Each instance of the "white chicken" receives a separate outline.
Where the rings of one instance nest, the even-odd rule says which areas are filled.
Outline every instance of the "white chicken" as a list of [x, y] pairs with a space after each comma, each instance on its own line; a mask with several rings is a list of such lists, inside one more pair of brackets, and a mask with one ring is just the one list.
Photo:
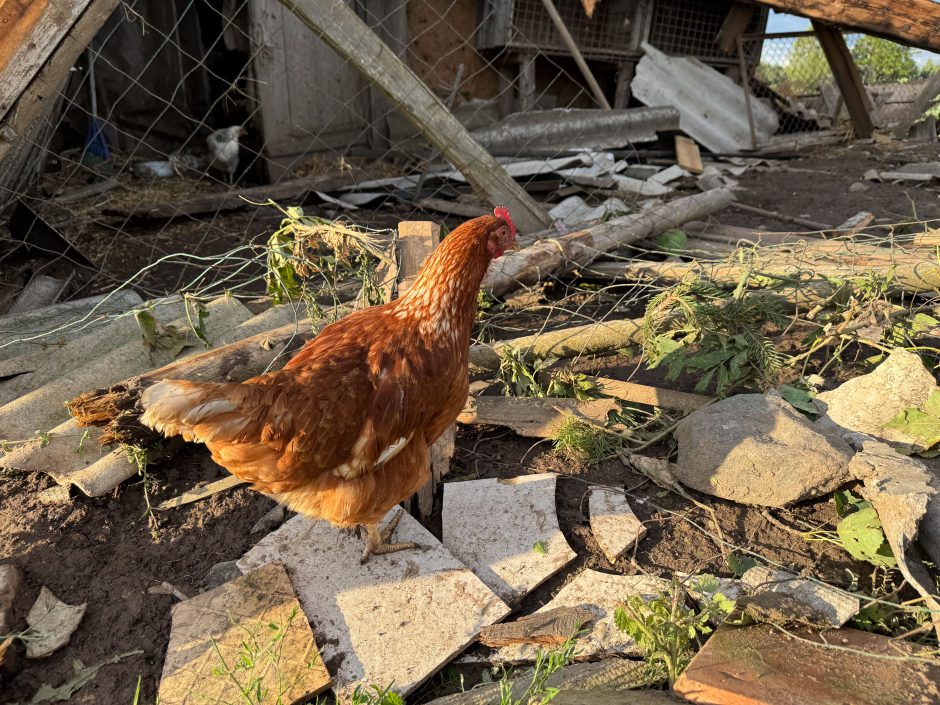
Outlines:
[[229, 185], [233, 184], [239, 161], [239, 138], [246, 135], [247, 131], [241, 126], [236, 125], [231, 127], [216, 130], [209, 135], [206, 141], [209, 151], [208, 168], [213, 168], [225, 173]]

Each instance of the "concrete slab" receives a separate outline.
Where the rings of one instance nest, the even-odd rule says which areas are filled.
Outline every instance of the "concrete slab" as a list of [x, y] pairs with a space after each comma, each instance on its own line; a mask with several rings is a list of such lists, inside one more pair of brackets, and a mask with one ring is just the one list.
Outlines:
[[[595, 614], [595, 621], [584, 629], [589, 632], [576, 641], [579, 658], [602, 657], [606, 655], [635, 656], [642, 655], [634, 640], [626, 633], [617, 628], [614, 621], [615, 610], [631, 595], [641, 595], [645, 600], [657, 597], [670, 587], [669, 581], [649, 576], [609, 574], [587, 569], [562, 588], [554, 598], [535, 613], [543, 612], [561, 607], [581, 607]], [[499, 648], [489, 661], [496, 663], [522, 663], [534, 661], [538, 648], [530, 643]]]
[[492, 590], [508, 604], [514, 604], [547, 579], [562, 569], [576, 557], [559, 529], [555, 507], [555, 489], [557, 474], [545, 473], [504, 480], [490, 479], [445, 483], [442, 516], [443, 544], [462, 561]]
[[[276, 559], [285, 563], [303, 608], [321, 644], [321, 654], [334, 679], [339, 700], [349, 699], [356, 685], [393, 686], [394, 690], [405, 696], [474, 641], [481, 628], [500, 620], [511, 610], [410, 515], [404, 514], [393, 537], [398, 542], [416, 541], [423, 549], [370, 557], [366, 565], [359, 565], [363, 541], [322, 521], [313, 521], [301, 516], [294, 517], [259, 542], [237, 562], [241, 571], [249, 571]], [[394, 514], [390, 513], [383, 522], [383, 526]]]
[[734, 627], [724, 625], [712, 636], [675, 683], [674, 691], [692, 702], [713, 705], [864, 705], [895, 705], [899, 703], [940, 703], [940, 668], [923, 660], [905, 659], [926, 651], [907, 642], [850, 629], [818, 633], [805, 629], [793, 629], [795, 639], [769, 625]]
[[[173, 606], [171, 632], [158, 695], [161, 705], [190, 705], [241, 701], [240, 688], [255, 690], [248, 685], [260, 681], [262, 690], [268, 693], [265, 702], [292, 703], [305, 700], [329, 687], [330, 677], [317, 650], [312, 632], [283, 565], [274, 562]], [[251, 667], [239, 662], [253, 661]]]
[[610, 563], [614, 563], [646, 533], [646, 529], [633, 512], [623, 491], [610, 488], [594, 487], [590, 490], [589, 501], [590, 524], [593, 535]]
[[832, 626], [839, 627], [843, 625], [857, 613], [860, 607], [859, 600], [829, 586], [798, 577], [785, 571], [775, 570], [761, 566], [757, 566], [746, 571], [742, 576], [741, 581], [751, 594], [767, 591], [783, 593], [812, 608], [821, 615], [825, 616]]

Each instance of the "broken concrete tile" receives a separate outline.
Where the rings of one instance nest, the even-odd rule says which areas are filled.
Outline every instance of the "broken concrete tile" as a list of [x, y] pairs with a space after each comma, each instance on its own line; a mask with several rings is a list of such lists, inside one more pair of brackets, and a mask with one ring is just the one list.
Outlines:
[[217, 563], [212, 566], [203, 580], [203, 586], [207, 589], [212, 589], [232, 580], [242, 575], [242, 571], [239, 568], [236, 560], [231, 560]]
[[648, 181], [664, 185], [678, 179], [692, 176], [689, 172], [676, 164], [671, 166], [648, 177]]
[[590, 492], [589, 501], [590, 526], [595, 539], [610, 563], [615, 562], [646, 533], [646, 529], [633, 512], [623, 491], [609, 488], [593, 487]]
[[[350, 696], [356, 685], [378, 684], [383, 688], [393, 683], [393, 689], [405, 696], [474, 641], [482, 627], [500, 620], [511, 610], [409, 514], [403, 514], [393, 539], [419, 543], [421, 549], [374, 556], [361, 566], [363, 541], [324, 522], [296, 516], [264, 538], [238, 561], [239, 569], [248, 571], [274, 560], [282, 561], [290, 574], [302, 606], [319, 639], [324, 662], [333, 674], [339, 698]], [[383, 521], [384, 526], [397, 511], [396, 507]]]
[[49, 589], [43, 586], [38, 597], [26, 617], [27, 623], [34, 633], [27, 642], [26, 658], [42, 658], [52, 653], [69, 642], [71, 635], [80, 624], [87, 606], [85, 602], [79, 605], [69, 605], [57, 599]]
[[17, 566], [10, 564], [0, 565], [0, 635], [5, 635], [13, 632], [13, 621], [12, 608], [17, 595], [22, 587], [24, 577], [22, 572]]
[[742, 577], [742, 583], [752, 594], [767, 591], [784, 593], [809, 606], [827, 619], [832, 626], [837, 627], [842, 626], [860, 610], [859, 600], [827, 585], [801, 578], [785, 571], [775, 570], [761, 566], [756, 566], [745, 572]]
[[445, 483], [442, 516], [443, 545], [463, 562], [492, 590], [508, 604], [514, 604], [547, 579], [562, 569], [576, 557], [559, 529], [555, 507], [555, 490], [557, 474], [548, 473], [518, 477], [508, 480], [490, 479]]
[[884, 428], [886, 424], [903, 411], [912, 407], [921, 408], [933, 392], [938, 389], [936, 381], [916, 353], [897, 348], [871, 373], [850, 379], [833, 390], [820, 393], [813, 400], [822, 415], [815, 425], [826, 432], [837, 431], [844, 437], [851, 438], [853, 433], [866, 434], [876, 439], [896, 443], [914, 444], [923, 439], [907, 434], [899, 429]]
[[[576, 647], [580, 658], [600, 657], [605, 655], [638, 656], [643, 655], [634, 640], [626, 633], [617, 628], [614, 621], [615, 610], [630, 596], [639, 595], [646, 599], [657, 597], [670, 588], [670, 582], [659, 578], [639, 575], [608, 574], [586, 569], [561, 589], [553, 599], [537, 611], [536, 614], [561, 607], [581, 607], [595, 614], [594, 622], [584, 628], [585, 634], [576, 640]], [[499, 648], [489, 660], [495, 663], [521, 663], [534, 661], [538, 648], [530, 643]]]
[[910, 643], [851, 629], [817, 633], [808, 629], [792, 629], [795, 639], [769, 625], [733, 627], [723, 624], [708, 641], [675, 683], [674, 691], [692, 702], [711, 705], [842, 705], [896, 705], [900, 703], [940, 703], [940, 667], [926, 662], [899, 658], [924, 651]]
[[486, 646], [497, 647], [519, 644], [534, 644], [551, 647], [561, 645], [571, 636], [594, 621], [594, 613], [580, 607], [561, 607], [524, 616], [514, 621], [495, 624], [482, 628], [479, 641]]
[[[284, 566], [274, 562], [174, 606], [169, 641], [157, 698], [162, 705], [189, 705], [241, 701], [240, 692], [232, 677], [244, 686], [260, 678], [261, 688], [269, 693], [264, 702], [292, 703], [305, 700], [329, 687], [330, 677], [318, 652], [311, 629], [305, 617]], [[244, 658], [253, 662], [252, 666], [235, 671], [235, 665]], [[232, 676], [226, 675], [225, 668], [233, 671]]]

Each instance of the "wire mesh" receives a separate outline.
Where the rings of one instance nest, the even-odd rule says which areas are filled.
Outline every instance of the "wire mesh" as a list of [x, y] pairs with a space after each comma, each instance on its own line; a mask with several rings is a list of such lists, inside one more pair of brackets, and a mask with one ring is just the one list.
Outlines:
[[[760, 47], [760, 59], [753, 76], [751, 87], [757, 96], [773, 103], [781, 117], [780, 133], [801, 133], [833, 128], [847, 123], [849, 116], [837, 84], [818, 40], [812, 31], [781, 35], [764, 35], [744, 38], [743, 49], [750, 56]], [[876, 126], [887, 128], [894, 126], [911, 108], [933, 74], [940, 70], [940, 65], [931, 59], [919, 63], [916, 50], [885, 39], [854, 33], [846, 33], [845, 41], [854, 58], [873, 107], [871, 114]], [[933, 107], [926, 112], [935, 117], [940, 109]]]

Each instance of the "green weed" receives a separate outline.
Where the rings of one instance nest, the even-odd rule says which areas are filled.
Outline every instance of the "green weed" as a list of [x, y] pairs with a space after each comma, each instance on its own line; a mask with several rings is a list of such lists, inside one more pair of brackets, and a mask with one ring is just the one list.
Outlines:
[[802, 534], [805, 540], [826, 541], [840, 546], [856, 559], [869, 562], [874, 565], [888, 568], [895, 567], [897, 563], [889, 545], [879, 518], [871, 503], [855, 496], [849, 490], [835, 492], [834, 497], [837, 515], [841, 518], [834, 531], [813, 531]]

